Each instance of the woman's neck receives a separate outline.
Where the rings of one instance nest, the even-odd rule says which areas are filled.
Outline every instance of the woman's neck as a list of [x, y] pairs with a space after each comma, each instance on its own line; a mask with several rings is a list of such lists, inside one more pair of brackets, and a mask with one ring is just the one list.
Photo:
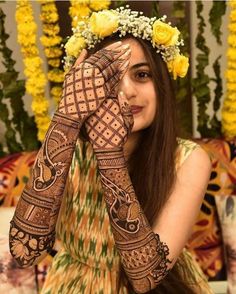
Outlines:
[[136, 145], [137, 146], [139, 139], [141, 135], [141, 133], [139, 132], [134, 132], [133, 134], [132, 132], [124, 146], [124, 155], [126, 160], [128, 160], [128, 159], [132, 153], [135, 149]]

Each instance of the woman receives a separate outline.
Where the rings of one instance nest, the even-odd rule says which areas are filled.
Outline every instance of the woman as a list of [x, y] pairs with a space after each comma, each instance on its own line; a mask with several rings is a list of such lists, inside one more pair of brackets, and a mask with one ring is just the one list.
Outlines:
[[[31, 177], [22, 195], [11, 223], [10, 238], [10, 247], [12, 254], [21, 265], [25, 267], [39, 262], [53, 246], [56, 222], [66, 181], [67, 185], [57, 226], [57, 232], [62, 244], [62, 248], [55, 257], [41, 293], [148, 293], [212, 293], [186, 251], [182, 252], [197, 216], [209, 177], [211, 165], [207, 155], [198, 145], [189, 141], [177, 140], [174, 99], [168, 70], [183, 76], [182, 72], [175, 69], [174, 58], [178, 57], [178, 32], [174, 27], [169, 39], [160, 45], [157, 52], [151, 43], [149, 37], [141, 39], [135, 30], [139, 30], [135, 24], [139, 24], [143, 33], [149, 25], [161, 34], [162, 20], [151, 20], [130, 11], [122, 10], [92, 14], [87, 31], [83, 23], [83, 37], [89, 42], [97, 43], [91, 32], [102, 39], [89, 54], [84, 50], [66, 77], [62, 98], [35, 163]], [[98, 31], [97, 18], [109, 16], [111, 29], [105, 40], [104, 31]], [[90, 142], [75, 145], [79, 135]], [[124, 28], [130, 33], [123, 37]], [[131, 29], [127, 29], [123, 23], [130, 24]], [[118, 22], [121, 24], [117, 38]], [[76, 157], [71, 162], [74, 149]], [[66, 177], [71, 164], [70, 176]]]

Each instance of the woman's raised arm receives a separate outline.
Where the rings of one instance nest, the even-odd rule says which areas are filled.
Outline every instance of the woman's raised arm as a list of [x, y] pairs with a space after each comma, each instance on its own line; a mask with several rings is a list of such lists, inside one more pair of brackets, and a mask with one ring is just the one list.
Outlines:
[[[143, 212], [135, 193], [129, 174], [124, 154], [123, 147], [128, 135], [132, 128], [132, 115], [129, 109], [128, 103], [120, 97], [120, 104], [117, 100], [111, 99], [107, 99], [101, 106], [86, 122], [87, 131], [98, 161], [99, 170], [105, 198], [116, 245], [120, 255], [122, 264], [128, 278], [136, 293], [145, 293], [155, 288], [167, 274], [174, 264], [179, 255], [183, 249], [189, 237], [192, 227], [196, 219], [209, 178], [211, 166], [210, 161], [206, 153], [200, 147], [193, 151], [191, 155], [181, 167], [177, 175], [177, 180], [174, 189], [156, 222], [155, 226], [152, 228]], [[93, 137], [96, 132], [99, 136]]]
[[79, 132], [84, 121], [96, 110], [117, 84], [126, 68], [129, 55], [124, 54], [128, 49], [122, 45], [121, 42], [117, 42], [97, 52], [81, 63], [74, 66], [66, 76], [63, 89], [63, 94], [58, 109], [54, 115], [42, 146], [38, 153], [28, 182], [21, 196], [11, 223], [9, 235], [9, 244], [11, 253], [18, 263], [23, 267], [27, 267], [37, 263], [46, 256], [47, 252], [51, 251], [55, 238], [55, 228], [68, 173]]

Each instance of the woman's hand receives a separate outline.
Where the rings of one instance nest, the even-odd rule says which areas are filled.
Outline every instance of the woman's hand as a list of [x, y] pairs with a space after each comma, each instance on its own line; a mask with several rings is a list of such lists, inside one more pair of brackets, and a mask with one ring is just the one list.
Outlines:
[[[76, 62], [75, 64], [66, 76], [64, 83], [62, 99], [59, 104], [58, 111], [60, 113], [71, 116], [79, 121], [81, 126], [84, 121], [87, 118], [99, 107], [106, 97], [108, 97], [114, 89], [120, 80], [123, 74], [127, 70], [129, 55], [128, 46], [123, 46], [121, 42], [117, 42], [98, 51], [85, 60], [84, 61], [85, 55], [80, 58], [79, 62]], [[81, 60], [83, 61], [79, 64]]]
[[87, 134], [95, 152], [98, 151], [116, 149], [123, 148], [124, 145], [132, 129], [133, 125], [133, 118], [128, 101], [125, 96], [123, 92], [118, 93], [118, 98], [107, 98], [93, 115], [91, 115], [85, 123]]

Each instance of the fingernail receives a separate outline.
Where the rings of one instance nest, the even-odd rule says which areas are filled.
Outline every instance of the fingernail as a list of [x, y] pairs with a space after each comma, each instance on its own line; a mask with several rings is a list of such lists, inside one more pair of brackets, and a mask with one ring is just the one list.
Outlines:
[[121, 97], [124, 97], [124, 92], [122, 91], [120, 91], [119, 94]]
[[131, 53], [131, 49], [129, 49], [123, 54], [127, 56], [128, 55]]
[[131, 46], [128, 44], [126, 44], [122, 46], [124, 50], [125, 49], [127, 49]]

